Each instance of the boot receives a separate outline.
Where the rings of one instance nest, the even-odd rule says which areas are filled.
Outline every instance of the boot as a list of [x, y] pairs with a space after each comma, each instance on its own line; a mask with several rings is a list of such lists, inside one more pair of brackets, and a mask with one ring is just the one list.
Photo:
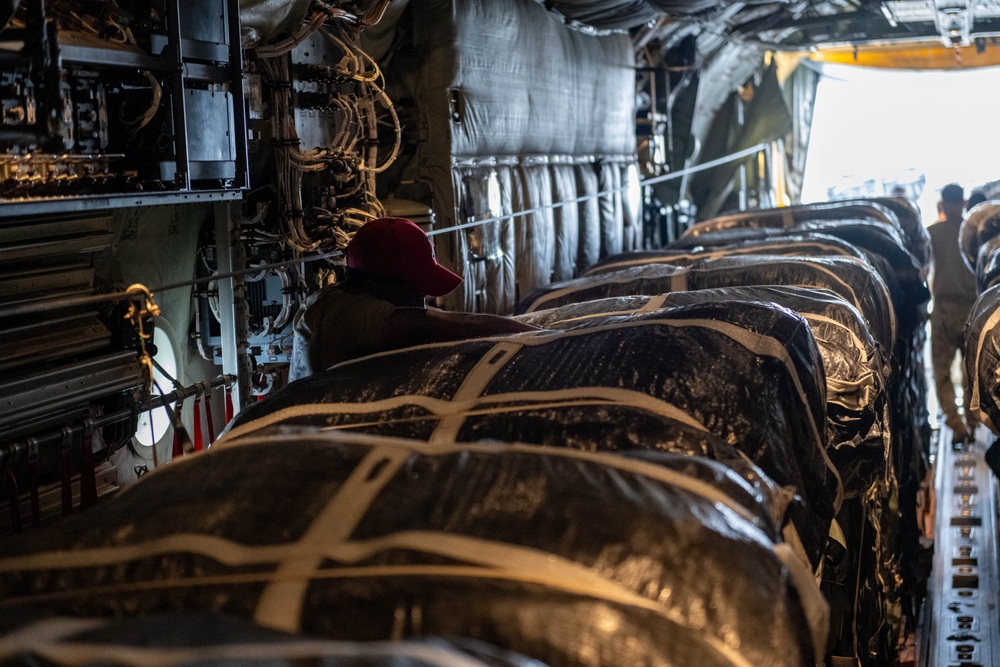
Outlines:
[[965, 442], [971, 440], [971, 434], [963, 420], [959, 415], [950, 415], [946, 418], [945, 423], [952, 432], [952, 444], [956, 444]]

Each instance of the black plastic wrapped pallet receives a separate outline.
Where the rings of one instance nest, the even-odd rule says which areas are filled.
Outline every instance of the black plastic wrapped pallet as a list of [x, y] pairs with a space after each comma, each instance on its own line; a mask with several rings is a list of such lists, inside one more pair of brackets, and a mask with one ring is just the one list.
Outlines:
[[850, 219], [842, 220], [808, 221], [797, 224], [791, 231], [801, 233], [818, 233], [837, 237], [857, 247], [865, 249], [885, 258], [893, 268], [902, 283], [907, 280], [919, 280], [922, 267], [917, 259], [906, 247], [904, 239], [896, 228], [886, 223]]
[[907, 248], [925, 269], [930, 266], [931, 256], [930, 238], [919, 209], [912, 201], [904, 197], [884, 197], [871, 199], [873, 203], [883, 206], [893, 212], [906, 241]]
[[1000, 286], [994, 286], [980, 294], [971, 311], [965, 327], [964, 346], [964, 360], [967, 382], [971, 385], [964, 388], [970, 393], [970, 409], [976, 417], [996, 434], [1000, 435], [1000, 385], [997, 381], [997, 370], [1000, 366], [1000, 305]]
[[890, 439], [886, 379], [890, 370], [885, 353], [873, 339], [861, 314], [850, 304], [828, 289], [766, 286], [707, 289], [653, 296], [616, 297], [567, 305], [516, 317], [522, 321], [548, 328], [582, 327], [611, 314], [642, 314], [657, 310], [710, 302], [745, 302], [774, 303], [804, 316], [816, 340], [825, 370], [827, 418], [827, 451], [841, 478], [846, 498], [861, 495], [885, 474], [890, 455]]
[[999, 282], [1000, 276], [1000, 235], [990, 239], [980, 246], [978, 253], [975, 270], [977, 282], [977, 289], [980, 294]]
[[[75, 667], [81, 664], [80, 655], [85, 653], [88, 665], [115, 665], [121, 667], [142, 667], [166, 662], [177, 667], [236, 667], [259, 664], [275, 667], [292, 667], [306, 663], [326, 667], [546, 667], [539, 661], [475, 640], [433, 638], [407, 641], [351, 642], [318, 639], [265, 628], [240, 617], [200, 611], [162, 613], [139, 617], [107, 618], [76, 618], [64, 616], [41, 616], [34, 618], [0, 612], [0, 662], [7, 667]], [[16, 642], [2, 642], [3, 636], [15, 634], [19, 637]]]
[[692, 228], [692, 233], [705, 233], [719, 230], [743, 227], [773, 228], [790, 230], [809, 222], [834, 222], [854, 219], [862, 224], [872, 223], [889, 225], [897, 231], [902, 243], [923, 269], [930, 265], [930, 239], [917, 210], [907, 201], [894, 198], [874, 198], [845, 200], [822, 203], [814, 203], [778, 208], [751, 210], [721, 216], [698, 223]]
[[885, 350], [891, 351], [895, 337], [895, 314], [887, 285], [869, 265], [853, 259], [836, 257], [810, 258], [751, 255], [701, 260], [684, 267], [657, 264], [635, 267], [551, 285], [530, 295], [518, 304], [517, 312], [521, 314], [578, 302], [610, 297], [634, 295], [657, 295], [671, 292], [713, 288], [762, 285], [779, 285], [827, 288], [835, 292], [858, 309], [864, 316], [872, 334]]
[[[618, 667], [622, 665], [793, 666], [823, 663], [827, 608], [807, 570], [785, 545], [772, 542], [740, 504], [687, 471], [701, 464], [691, 457], [678, 457], [681, 469], [615, 455], [518, 445], [432, 445], [382, 438], [286, 430], [227, 440], [213, 450], [160, 469], [113, 500], [55, 526], [0, 544], [0, 593], [9, 612], [138, 617], [172, 611], [215, 611], [253, 620], [263, 626], [323, 639], [366, 641], [433, 636], [468, 637], [528, 656], [555, 667]], [[723, 467], [706, 460], [710, 477], [726, 474]]]
[[977, 264], [980, 248], [992, 239], [1000, 235], [1000, 204], [992, 201], [987, 201], [976, 205], [962, 222], [959, 232], [959, 242], [963, 257], [970, 270], [976, 271]]
[[[758, 244], [768, 244], [779, 243], [784, 240], [816, 237], [823, 240], [834, 238], [841, 243], [856, 249], [850, 256], [868, 261], [876, 268], [887, 283], [895, 280], [896, 271], [884, 257], [862, 245], [856, 245], [824, 230], [767, 228], [763, 227], [745, 226], [747, 227], [734, 227], [683, 236], [670, 244], [666, 249], [710, 252], [722, 247], [734, 247]], [[862, 237], [863, 241], [874, 243], [876, 248], [886, 245], [886, 240], [877, 238], [869, 239]], [[900, 255], [898, 246], [894, 253], [897, 258], [906, 256]], [[823, 257], [823, 253], [807, 255]], [[911, 263], [907, 261], [903, 264], [908, 267]], [[834, 223], [824, 222], [824, 226]], [[833, 256], [837, 253], [825, 253]]]
[[818, 564], [829, 524], [841, 495], [840, 481], [825, 451], [825, 384], [821, 359], [807, 322], [790, 311], [760, 304], [704, 304], [637, 317], [612, 317], [592, 328], [429, 345], [363, 358], [295, 382], [268, 399], [241, 412], [229, 428], [234, 436], [277, 423], [315, 425], [425, 440], [452, 439], [459, 441], [512, 440], [593, 450], [654, 448], [678, 439], [672, 421], [716, 435], [743, 452], [778, 484], [791, 487], [802, 497], [790, 515], [812, 565]]
[[[839, 555], [836, 541], [829, 542], [823, 573], [823, 589], [831, 604], [831, 641], [837, 655], [892, 655], [898, 626], [890, 611], [901, 603], [897, 586], [900, 570], [895, 548], [898, 538], [898, 523], [892, 506], [896, 501], [895, 474], [885, 468], [891, 442], [884, 377], [889, 371], [888, 363], [857, 310], [832, 292], [823, 289], [768, 286], [688, 291], [657, 296], [628, 296], [587, 301], [519, 316], [520, 320], [550, 328], [584, 325], [587, 321], [615, 313], [646, 313], [669, 307], [714, 300], [756, 300], [777, 303], [798, 312], [810, 323], [826, 368], [828, 429], [831, 433], [829, 454], [844, 481], [845, 505], [838, 515], [847, 537]], [[867, 403], [859, 415], [848, 409], [849, 423], [834, 423], [846, 408], [829, 397], [843, 390], [845, 385], [860, 391], [850, 401]], [[869, 364], [843, 358], [858, 341], [862, 343]], [[858, 430], [851, 431], [849, 424], [867, 422], [868, 416], [875, 418], [864, 439]], [[871, 385], [856, 383], [859, 371], [874, 381]]]
[[[814, 232], [836, 236], [849, 243], [885, 259], [892, 269], [903, 300], [893, 302], [901, 304], [899, 311], [924, 304], [929, 300], [930, 294], [925, 282], [926, 270], [915, 256], [905, 247], [903, 239], [894, 228], [887, 224], [855, 221], [824, 221], [802, 223], [794, 229], [805, 233]], [[900, 317], [905, 316], [900, 311]]]
[[709, 247], [698, 246], [688, 249], [668, 248], [656, 250], [644, 250], [618, 254], [604, 259], [580, 275], [585, 276], [597, 275], [639, 265], [662, 263], [683, 267], [697, 260], [737, 255], [756, 254], [792, 256], [832, 256], [853, 257], [860, 260], [867, 259], [866, 255], [859, 249], [836, 237], [818, 234], [781, 236], [776, 238], [765, 237], [746, 241], [738, 244]]
[[765, 238], [773, 240], [791, 235], [796, 236], [813, 233], [836, 237], [866, 252], [867, 259], [879, 272], [889, 289], [901, 318], [912, 306], [927, 303], [930, 295], [925, 283], [925, 270], [915, 256], [905, 247], [905, 243], [899, 231], [888, 223], [851, 220], [821, 220], [802, 222], [787, 230], [753, 227], [733, 227], [715, 231], [710, 227], [700, 231], [699, 224], [688, 230], [685, 235], [671, 246], [680, 248], [714, 244], [713, 241], [730, 243]]
[[927, 573], [921, 563], [926, 550], [920, 543], [921, 529], [917, 522], [917, 501], [921, 483], [928, 472], [931, 442], [924, 352], [927, 341], [927, 315], [925, 306], [912, 309], [908, 317], [901, 318], [892, 358], [893, 373], [889, 386], [893, 441], [894, 465], [899, 492], [898, 511], [899, 521], [897, 554], [900, 559], [902, 576], [901, 591], [911, 603], [903, 610], [911, 624], [916, 624], [920, 601], [925, 594]]

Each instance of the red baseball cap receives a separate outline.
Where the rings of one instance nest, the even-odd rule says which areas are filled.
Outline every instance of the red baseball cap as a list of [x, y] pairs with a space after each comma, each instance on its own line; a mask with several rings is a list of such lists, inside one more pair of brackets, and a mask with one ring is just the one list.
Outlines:
[[347, 267], [369, 274], [398, 279], [427, 296], [443, 296], [456, 288], [463, 282], [463, 278], [437, 263], [430, 239], [420, 227], [411, 220], [397, 217], [386, 217], [373, 220], [363, 225], [352, 238], [347, 247]]

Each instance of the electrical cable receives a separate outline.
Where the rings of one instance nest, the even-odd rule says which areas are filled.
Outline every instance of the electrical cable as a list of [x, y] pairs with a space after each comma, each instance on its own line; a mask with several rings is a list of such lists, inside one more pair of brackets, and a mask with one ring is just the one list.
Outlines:
[[268, 58], [273, 58], [284, 55], [300, 44], [329, 20], [342, 20], [357, 23], [358, 17], [344, 10], [330, 7], [324, 4], [320, 4], [320, 9], [316, 11], [305, 26], [292, 36], [273, 44], [260, 46], [254, 49], [259, 57]]

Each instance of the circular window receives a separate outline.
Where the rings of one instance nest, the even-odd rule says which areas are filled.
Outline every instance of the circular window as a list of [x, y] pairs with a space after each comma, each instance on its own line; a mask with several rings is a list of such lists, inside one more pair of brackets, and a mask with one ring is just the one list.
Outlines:
[[[136, 443], [143, 446], [151, 446], [163, 438], [167, 431], [170, 423], [169, 417], [165, 408], [159, 407], [152, 410], [141, 413], [138, 420], [138, 426], [135, 436]], [[154, 330], [153, 343], [157, 351], [156, 358], [157, 363], [172, 377], [177, 378], [177, 362], [173, 342], [167, 332], [158, 327]], [[152, 388], [152, 396], [158, 396], [162, 393], [170, 393], [173, 389], [171, 379], [163, 375], [155, 365], [153, 372], [154, 384]]]
[[628, 166], [625, 180], [626, 192], [625, 200], [633, 221], [638, 221], [641, 215], [642, 195], [642, 187], [640, 181], [638, 169], [636, 165], [633, 164]]

